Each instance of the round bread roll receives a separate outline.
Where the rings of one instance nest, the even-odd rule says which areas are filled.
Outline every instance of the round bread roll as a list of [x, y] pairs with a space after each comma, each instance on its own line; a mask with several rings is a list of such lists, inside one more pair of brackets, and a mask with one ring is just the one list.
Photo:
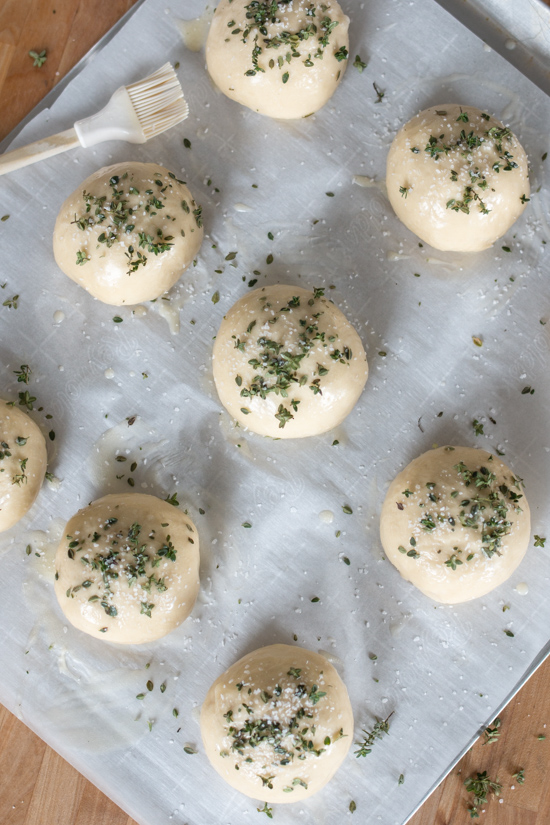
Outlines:
[[424, 110], [405, 124], [395, 137], [388, 154], [386, 184], [391, 205], [402, 222], [421, 239], [436, 249], [472, 252], [486, 249], [507, 232], [525, 208], [530, 192], [527, 157], [517, 138], [495, 118], [474, 107], [445, 104]]
[[306, 117], [321, 108], [334, 93], [344, 73], [347, 63], [349, 42], [348, 35], [349, 20], [336, 1], [282, 0], [272, 3], [243, 0], [221, 0], [216, 9], [206, 42], [206, 60], [209, 73], [216, 85], [225, 95], [255, 111], [274, 118], [289, 119]]
[[56, 554], [55, 592], [60, 605], [70, 623], [91, 636], [112, 642], [130, 644], [141, 644], [163, 637], [181, 624], [190, 615], [199, 590], [199, 537], [193, 522], [179, 509], [151, 495], [129, 493], [108, 495], [85, 507], [69, 520]]
[[7, 530], [19, 521], [31, 507], [36, 499], [43, 483], [47, 466], [47, 456], [45, 440], [40, 430], [27, 414], [4, 401], [0, 400], [0, 532]]
[[445, 446], [426, 452], [411, 462], [392, 482], [383, 505], [381, 517], [381, 540], [386, 555], [404, 577], [436, 602], [455, 604], [485, 595], [508, 579], [523, 559], [530, 539], [530, 515], [521, 480], [497, 457], [481, 449]]
[[215, 341], [213, 352], [213, 374], [220, 400], [229, 413], [243, 426], [257, 433], [277, 438], [296, 438], [320, 434], [337, 426], [352, 410], [363, 390], [368, 374], [366, 355], [358, 334], [340, 310], [324, 297], [324, 289], [308, 290], [290, 285], [277, 285], [254, 290], [237, 301], [224, 318]]
[[346, 687], [333, 666], [321, 655], [295, 646], [275, 644], [257, 650], [245, 656], [233, 665], [215, 681], [209, 690], [202, 707], [200, 721], [202, 737], [206, 753], [215, 770], [235, 789], [251, 797], [278, 803], [299, 802], [319, 791], [332, 777], [346, 756], [353, 740], [353, 715]]
[[191, 263], [199, 250], [203, 236], [201, 207], [196, 204], [187, 186], [161, 165], [152, 163], [124, 162], [102, 168], [88, 177], [62, 205], [54, 227], [53, 248], [56, 261], [63, 272], [102, 302], [117, 306], [156, 299], [172, 287]]

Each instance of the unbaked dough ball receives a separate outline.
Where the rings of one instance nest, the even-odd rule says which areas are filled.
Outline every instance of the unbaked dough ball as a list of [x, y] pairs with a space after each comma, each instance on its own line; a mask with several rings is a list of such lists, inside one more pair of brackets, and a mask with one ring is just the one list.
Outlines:
[[22, 518], [31, 507], [37, 497], [43, 482], [47, 466], [47, 457], [45, 440], [39, 428], [23, 411], [11, 406], [7, 402], [0, 400], [0, 532], [7, 530]]
[[199, 537], [193, 522], [179, 509], [151, 495], [129, 493], [106, 495], [79, 511], [66, 525], [63, 538], [57, 550], [55, 592], [60, 605], [68, 620], [77, 628], [97, 638], [119, 643], [138, 644], [153, 641], [169, 633], [185, 620], [193, 608], [199, 590]]
[[213, 374], [220, 400], [231, 415], [242, 425], [257, 433], [278, 438], [294, 438], [320, 434], [338, 425], [350, 412], [360, 396], [366, 381], [368, 370], [365, 352], [358, 334], [340, 310], [324, 297], [324, 289], [316, 289], [312, 292], [300, 287], [277, 285], [253, 290], [236, 302], [224, 318], [215, 341], [213, 353]]
[[301, 648], [279, 643], [255, 651], [241, 658], [216, 680], [208, 692], [202, 707], [200, 721], [202, 738], [207, 756], [215, 769], [231, 786], [250, 797], [278, 803], [299, 802], [319, 791], [332, 777], [344, 759], [353, 740], [353, 715], [346, 687], [333, 666], [321, 655]]
[[302, 118], [314, 113], [326, 103], [335, 91], [345, 71], [349, 48], [348, 32], [349, 20], [335, 0], [281, 0], [277, 3], [251, 3], [247, 0], [220, 0], [213, 18], [206, 43], [206, 58], [208, 71], [218, 88], [230, 98], [261, 114], [280, 119]]
[[156, 299], [172, 287], [196, 256], [203, 238], [202, 213], [184, 182], [158, 163], [124, 162], [105, 167], [90, 175], [64, 203], [56, 220], [53, 241], [55, 259], [62, 271], [96, 298], [108, 304], [118, 306]]
[[478, 251], [488, 248], [510, 228], [525, 208], [530, 192], [527, 157], [517, 138], [495, 118], [475, 107], [446, 104], [424, 110], [407, 123], [396, 135], [388, 154], [386, 183], [389, 199], [398, 217], [416, 235], [436, 249], [460, 251]]
[[508, 579], [524, 557], [530, 539], [530, 515], [521, 480], [497, 457], [481, 449], [445, 446], [426, 452], [410, 463], [390, 485], [381, 513], [381, 539], [386, 555], [404, 577], [435, 601], [451, 604], [463, 602], [485, 595]]

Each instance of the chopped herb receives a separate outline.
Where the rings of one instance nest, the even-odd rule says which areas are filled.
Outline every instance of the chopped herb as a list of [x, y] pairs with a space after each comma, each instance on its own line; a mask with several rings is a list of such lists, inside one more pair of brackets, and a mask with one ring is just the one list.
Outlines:
[[504, 629], [504, 633], [509, 637], [513, 638], [515, 634], [512, 631], [508, 629]]
[[245, 528], [251, 528], [252, 526], [250, 522], [244, 522], [243, 524], [242, 522], [242, 527]]
[[357, 807], [356, 802], [352, 800], [349, 804], [349, 810], [352, 814], [353, 813], [356, 811]]
[[274, 259], [272, 254], [271, 253], [267, 256], [266, 260], [266, 264], [268, 264], [268, 265], [272, 263]]
[[474, 430], [474, 432], [476, 436], [485, 434], [484, 433], [484, 425], [481, 423], [476, 419], [474, 419], [472, 423], [472, 426]]
[[348, 59], [349, 53], [345, 46], [341, 46], [334, 54], [335, 57], [338, 62], [341, 62]]
[[474, 805], [477, 806], [487, 804], [487, 796], [492, 792], [495, 796], [499, 796], [502, 786], [498, 783], [498, 779], [493, 782], [489, 777], [486, 771], [481, 773], [477, 771], [475, 779], [473, 776], [464, 781], [467, 792], [474, 794]]
[[476, 336], [472, 336], [472, 340], [475, 346], [480, 347], [482, 347], [483, 343], [482, 339], [481, 338]]
[[353, 512], [352, 508], [348, 505], [343, 505], [342, 508], [343, 513], [346, 514], [353, 514]]
[[398, 779], [398, 785], [400, 785], [404, 784], [405, 779], [404, 774], [400, 774], [400, 775]]
[[363, 62], [360, 56], [356, 55], [353, 65], [361, 74], [366, 67], [367, 67], [367, 63]]
[[535, 391], [534, 389], [529, 386], [527, 386], [522, 389], [521, 394], [525, 394], [524, 395], [528, 394], [533, 395]]
[[500, 717], [496, 717], [494, 721], [492, 726], [487, 727], [484, 732], [485, 740], [482, 745], [491, 744], [497, 742], [501, 734], [500, 728], [501, 726], [501, 721]]
[[316, 596], [310, 599], [311, 603], [318, 603], [320, 600], [320, 598]]
[[408, 194], [409, 188], [403, 186], [399, 186], [399, 191], [402, 197], [405, 197], [406, 200]]
[[10, 215], [8, 214], [4, 214], [0, 219], [2, 222], [6, 222], [9, 219]]
[[220, 296], [219, 291], [217, 291], [212, 295], [211, 300], [213, 304], [217, 304], [219, 302], [220, 298]]
[[535, 540], [534, 545], [536, 547], [545, 547], [546, 537], [542, 537], [535, 534], [534, 537]]
[[519, 769], [516, 773], [512, 775], [514, 779], [516, 779], [518, 783], [518, 784], [523, 785], [525, 781], [525, 774], [524, 769]]
[[183, 144], [185, 148], [191, 149], [191, 143], [189, 139], [185, 138], [183, 140]]
[[266, 814], [268, 818], [272, 819], [273, 817], [273, 809], [268, 806], [266, 801], [263, 808], [257, 808], [257, 811]]
[[376, 99], [375, 103], [378, 103], [383, 102], [382, 101], [385, 96], [385, 91], [380, 90], [375, 82], [373, 82], [373, 86], [374, 90], [377, 95], [377, 99]]
[[123, 321], [123, 319], [119, 316], [114, 316], [112, 320], [113, 320], [114, 323], [122, 323]]
[[384, 735], [389, 734], [389, 720], [393, 714], [393, 710], [385, 720], [377, 719], [372, 731], [363, 730], [365, 736], [362, 742], [355, 742], [360, 747], [354, 752], [357, 758], [366, 756], [371, 753], [373, 745], [374, 745], [377, 739], [382, 739]]
[[17, 378], [17, 382], [20, 383], [29, 384], [30, 374], [31, 376], [32, 371], [28, 365], [21, 365], [19, 370], [15, 370], [13, 371]]
[[46, 48], [39, 53], [33, 50], [29, 51], [29, 55], [33, 60], [33, 67], [37, 67], [40, 68], [46, 62], [47, 58], [47, 53]]
[[83, 265], [91, 259], [84, 254], [81, 250], [78, 250], [76, 254], [76, 264], [79, 265]]

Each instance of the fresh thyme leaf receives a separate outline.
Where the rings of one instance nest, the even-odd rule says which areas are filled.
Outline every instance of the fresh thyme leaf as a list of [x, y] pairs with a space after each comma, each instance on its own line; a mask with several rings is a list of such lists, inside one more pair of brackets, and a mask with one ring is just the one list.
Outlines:
[[509, 637], [513, 638], [515, 634], [512, 631], [508, 629], [504, 629], [504, 633]]
[[352, 813], [356, 812], [357, 806], [354, 800], [352, 800], [349, 804], [349, 811]]
[[191, 149], [191, 143], [189, 139], [185, 138], [183, 140], [183, 144], [185, 148]]
[[47, 58], [47, 53], [46, 48], [39, 53], [33, 50], [29, 51], [29, 55], [33, 60], [33, 67], [37, 67], [40, 68], [46, 62]]
[[491, 744], [497, 742], [501, 734], [500, 728], [501, 726], [501, 721], [500, 717], [496, 717], [493, 722], [493, 726], [488, 726], [484, 732], [485, 740], [483, 743], [483, 745]]
[[259, 812], [264, 813], [266, 814], [268, 818], [272, 819], [273, 817], [273, 809], [268, 806], [266, 801], [263, 808], [257, 808], [256, 810]]
[[353, 512], [352, 508], [348, 505], [343, 505], [342, 508], [343, 513], [346, 514], [353, 514]]
[[536, 547], [545, 547], [546, 537], [542, 537], [535, 534], [534, 537], [535, 540], [534, 545]]
[[476, 419], [474, 419], [472, 423], [472, 426], [474, 430], [474, 432], [476, 436], [485, 434], [484, 433], [484, 425], [481, 423]]
[[78, 250], [76, 254], [76, 264], [79, 265], [83, 265], [91, 259], [87, 256], [80, 250]]
[[467, 779], [464, 783], [466, 787], [467, 792], [474, 794], [474, 803], [475, 807], [486, 804], [488, 795], [492, 792], [495, 796], [499, 796], [502, 787], [498, 780], [492, 781], [489, 777], [486, 771], [481, 773], [476, 771], [476, 777], [472, 776]]
[[393, 714], [393, 710], [385, 720], [383, 720], [376, 718], [376, 722], [371, 732], [363, 730], [364, 738], [362, 742], [356, 742], [355, 744], [359, 746], [355, 753], [357, 758], [366, 756], [371, 753], [373, 745], [374, 745], [377, 739], [382, 739], [384, 735], [389, 734], [389, 720]]
[[211, 300], [213, 304], [217, 304], [219, 302], [220, 298], [220, 296], [219, 291], [216, 291], [212, 296]]
[[356, 55], [353, 65], [361, 74], [366, 67], [367, 67], [367, 63], [363, 62], [360, 56]]
[[385, 96], [385, 91], [380, 90], [376, 83], [374, 82], [373, 81], [373, 86], [374, 90], [377, 95], [377, 99], [376, 99], [375, 103], [378, 103], [383, 102], [382, 101]]
[[516, 773], [512, 774], [513, 778], [517, 780], [518, 784], [523, 785], [525, 782], [525, 773], [524, 769], [519, 769]]
[[31, 368], [27, 365], [21, 365], [19, 370], [14, 370], [13, 372], [17, 377], [17, 382], [20, 383], [29, 384], [30, 376], [32, 372]]
[[480, 347], [482, 347], [483, 343], [482, 339], [481, 338], [476, 336], [472, 336], [472, 340], [475, 346]]

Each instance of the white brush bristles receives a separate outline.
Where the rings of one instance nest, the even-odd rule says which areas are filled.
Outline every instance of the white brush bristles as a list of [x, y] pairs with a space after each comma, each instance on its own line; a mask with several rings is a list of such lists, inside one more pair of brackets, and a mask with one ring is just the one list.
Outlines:
[[171, 63], [167, 63], [147, 78], [126, 87], [128, 93], [145, 136], [146, 141], [184, 120], [188, 116], [189, 108], [185, 100], [181, 86]]

